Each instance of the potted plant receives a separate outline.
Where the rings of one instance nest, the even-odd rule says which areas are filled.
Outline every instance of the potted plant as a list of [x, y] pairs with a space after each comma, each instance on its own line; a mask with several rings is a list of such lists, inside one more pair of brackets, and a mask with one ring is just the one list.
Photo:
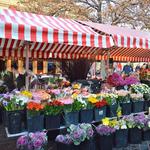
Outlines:
[[123, 79], [122, 76], [117, 73], [113, 73], [113, 74], [108, 76], [107, 81], [108, 84], [114, 87], [116, 87], [117, 90], [124, 89], [124, 84], [125, 84]]
[[91, 123], [93, 120], [93, 116], [94, 118], [93, 113], [94, 103], [98, 102], [97, 98], [96, 100], [96, 95], [95, 94], [91, 94], [88, 98], [85, 98], [86, 105], [83, 105], [85, 106], [81, 109], [83, 110], [80, 110], [80, 123]]
[[103, 96], [101, 97], [105, 98], [105, 99], [107, 102], [108, 103], [107, 108], [107, 112], [106, 116], [109, 117], [113, 117], [117, 116], [117, 112], [118, 106], [117, 101], [116, 101], [118, 97], [118, 95], [116, 94], [110, 93], [112, 94], [108, 93], [105, 93], [101, 95]]
[[124, 118], [127, 123], [127, 125], [129, 129], [129, 142], [132, 144], [137, 144], [141, 143], [142, 139], [142, 130], [145, 126], [147, 122], [147, 120], [144, 114], [142, 113], [140, 114], [135, 115], [137, 116], [132, 115], [126, 116]]
[[116, 93], [118, 96], [117, 101], [120, 105], [121, 107], [122, 115], [127, 115], [131, 114], [132, 110], [132, 103], [131, 105], [129, 94], [131, 92], [124, 90], [118, 90], [120, 91], [116, 91]]
[[149, 105], [150, 107], [150, 102], [148, 101], [149, 97], [148, 99], [149, 95], [150, 89], [148, 85], [144, 84], [133, 84], [132, 86], [131, 84], [131, 89], [132, 93], [143, 94], [144, 96], [145, 101], [141, 102], [141, 100], [138, 104], [142, 106], [143, 104], [144, 106], [144, 108], [143, 109], [147, 111], [148, 111]]
[[44, 115], [42, 115], [41, 111], [43, 110], [44, 106], [42, 104], [32, 101], [31, 101], [27, 103], [27, 127], [29, 132], [31, 132], [40, 131], [44, 129]]
[[47, 133], [41, 132], [38, 132], [34, 133], [30, 133], [26, 135], [19, 137], [17, 141], [17, 149], [22, 150], [46, 150], [46, 146], [48, 142], [48, 140], [46, 134]]
[[67, 130], [69, 134], [63, 135], [58, 135], [56, 138], [57, 146], [58, 150], [63, 150], [61, 149], [69, 150], [73, 150], [78, 149], [82, 150], [86, 149], [87, 150], [91, 150], [91, 142], [90, 140], [92, 139], [94, 131], [93, 130], [91, 125], [89, 124], [82, 124], [78, 125], [70, 125], [68, 129]]
[[76, 99], [74, 101], [73, 99], [69, 97], [70, 98], [63, 98], [62, 101], [64, 104], [64, 111], [63, 109], [64, 113], [64, 116], [65, 124], [68, 126], [72, 124], [73, 124], [77, 125], [79, 122], [79, 112], [82, 107], [82, 103]]
[[126, 122], [124, 119], [118, 119], [120, 120], [115, 119], [110, 121], [111, 126], [113, 126], [116, 130], [115, 134], [113, 135], [115, 135], [114, 138], [114, 143], [115, 147], [119, 148], [122, 147], [126, 147], [128, 144], [128, 130]]
[[143, 112], [144, 108], [144, 105], [143, 94], [139, 93], [140, 94], [130, 94], [130, 95], [132, 102], [132, 112], [134, 113]]
[[143, 129], [143, 140], [148, 141], [150, 140], [150, 116], [148, 115], [146, 116], [147, 120], [145, 127]]
[[45, 124], [45, 128], [48, 129], [53, 129], [58, 128], [60, 127], [61, 117], [61, 112], [62, 114], [64, 104], [63, 103], [56, 100], [53, 101], [48, 103], [44, 106], [44, 110]]
[[25, 117], [26, 119], [25, 109], [24, 111], [26, 103], [26, 102], [24, 98], [22, 97], [18, 97], [17, 95], [10, 93], [11, 94], [6, 93], [8, 94], [4, 94], [2, 99], [1, 103], [4, 109], [3, 116], [6, 128], [7, 126], [8, 128], [8, 132], [11, 134], [13, 134], [21, 132], [25, 129], [26, 122]]
[[112, 127], [108, 125], [100, 124], [102, 125], [97, 126], [96, 129], [97, 135], [96, 140], [96, 144], [98, 148], [98, 149], [103, 150], [112, 150], [113, 144], [113, 135], [115, 131], [115, 128]]
[[94, 103], [94, 120], [97, 121], [102, 121], [100, 120], [106, 117], [106, 107], [108, 103], [106, 103], [108, 102], [104, 99], [100, 100], [98, 102]]

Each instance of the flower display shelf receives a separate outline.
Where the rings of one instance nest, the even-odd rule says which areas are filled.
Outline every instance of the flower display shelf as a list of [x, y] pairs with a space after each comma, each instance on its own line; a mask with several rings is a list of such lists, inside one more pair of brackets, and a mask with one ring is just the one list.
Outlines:
[[29, 132], [26, 131], [14, 134], [10, 134], [8, 131], [8, 130], [7, 126], [5, 129], [7, 137], [9, 138], [16, 137], [24, 135], [25, 135]]

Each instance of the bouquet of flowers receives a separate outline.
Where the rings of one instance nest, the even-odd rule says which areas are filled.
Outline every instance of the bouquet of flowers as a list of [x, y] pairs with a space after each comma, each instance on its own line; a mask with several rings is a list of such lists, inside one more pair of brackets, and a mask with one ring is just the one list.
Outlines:
[[104, 98], [108, 104], [109, 105], [117, 104], [116, 103], [116, 101], [118, 97], [118, 95], [113, 93], [101, 93], [96, 96], [101, 98], [100, 99]]
[[145, 127], [148, 121], [148, 120], [145, 115], [146, 114], [143, 113], [139, 114], [135, 115], [137, 116], [131, 115], [123, 117], [123, 118], [127, 123], [128, 128], [133, 128], [137, 127], [137, 128], [141, 129]]
[[101, 108], [107, 105], [108, 105], [107, 101], [104, 99], [100, 100], [98, 102], [94, 103], [95, 108]]
[[122, 103], [130, 102], [130, 100], [129, 96], [130, 92], [126, 90], [119, 90], [115, 92], [118, 96], [117, 100]]
[[129, 86], [130, 85], [139, 83], [139, 81], [136, 77], [132, 76], [128, 76], [130, 77], [126, 77], [124, 81], [126, 86], [127, 84]]
[[111, 85], [112, 86], [116, 87], [120, 86], [124, 86], [125, 84], [124, 80], [121, 75], [120, 75], [116, 73], [111, 74], [113, 75], [108, 76], [107, 81], [107, 83]]
[[101, 124], [102, 125], [97, 126], [96, 129], [97, 133], [102, 136], [106, 135], [107, 136], [108, 136], [114, 133], [116, 130], [115, 128], [110, 126]]
[[61, 102], [56, 100], [53, 101], [48, 103], [44, 106], [44, 113], [47, 115], [55, 115], [53, 116], [60, 114], [63, 110], [63, 106], [65, 105]]
[[132, 85], [131, 86], [131, 91], [134, 93], [149, 94], [150, 92], [150, 87], [148, 85], [144, 84], [134, 84]]
[[5, 93], [7, 94], [3, 94], [1, 97], [1, 103], [5, 110], [7, 111], [22, 110], [24, 109], [27, 101], [22, 98], [24, 97], [20, 97], [10, 93]]
[[134, 101], [139, 101], [143, 100], [143, 94], [139, 93], [140, 94], [136, 94], [132, 93], [134, 94], [130, 94], [131, 99]]
[[47, 144], [48, 142], [47, 138], [46, 133], [42, 132], [38, 132], [34, 133], [30, 133], [26, 135], [19, 137], [17, 141], [17, 149], [21, 150], [21, 149], [36, 150], [34, 149], [39, 150], [44, 150], [44, 148]]
[[27, 108], [29, 116], [39, 115], [43, 109], [45, 107], [41, 104], [33, 101], [31, 101], [27, 103]]

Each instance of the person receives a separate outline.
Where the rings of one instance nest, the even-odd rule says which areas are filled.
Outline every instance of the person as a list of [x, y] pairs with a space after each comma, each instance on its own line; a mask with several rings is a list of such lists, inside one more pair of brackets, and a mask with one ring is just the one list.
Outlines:
[[127, 76], [131, 74], [130, 73], [134, 72], [133, 71], [133, 68], [130, 63], [129, 61], [123, 68], [123, 71]]
[[13, 91], [16, 87], [15, 77], [15, 73], [17, 68], [17, 65], [12, 64], [11, 69], [13, 71], [9, 71], [6, 69], [3, 76], [3, 82], [4, 80], [3, 85], [6, 85], [8, 89], [9, 92]]
[[139, 64], [138, 64], [135, 69], [135, 72], [139, 72], [140, 70], [141, 69]]

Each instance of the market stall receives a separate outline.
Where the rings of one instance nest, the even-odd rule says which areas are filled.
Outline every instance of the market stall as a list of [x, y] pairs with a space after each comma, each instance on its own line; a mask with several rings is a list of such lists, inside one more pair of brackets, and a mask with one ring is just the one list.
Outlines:
[[[115, 44], [115, 45], [109, 52], [109, 56], [111, 59], [112, 57], [114, 61], [120, 61], [127, 62], [125, 61], [138, 62], [149, 62], [150, 60], [150, 50], [149, 52], [150, 46], [150, 41], [149, 36], [150, 38], [150, 32], [135, 30], [127, 28], [119, 27], [118, 26], [106, 25], [97, 23], [82, 21], [79, 22], [81, 23], [89, 27], [90, 27], [96, 31], [101, 34], [108, 35], [109, 35], [112, 37]], [[106, 52], [103, 56], [103, 58], [107, 59], [107, 54]], [[102, 59], [98, 57], [97, 57], [97, 59]]]
[[[107, 78], [107, 82], [100, 91], [95, 94], [88, 87], [78, 83], [69, 84], [69, 82], [59, 78], [51, 78], [48, 82], [47, 88], [40, 90], [36, 90], [32, 89], [31, 91], [25, 90], [19, 91], [15, 90], [10, 93], [1, 94], [1, 105], [3, 109], [3, 119], [8, 135], [21, 133], [26, 135], [20, 138], [17, 143], [17, 149], [23, 149], [29, 146], [33, 146], [32, 149], [34, 149], [36, 145], [30, 145], [29, 140], [33, 137], [39, 137], [39, 132], [37, 135], [36, 133], [27, 135], [28, 132], [33, 132], [46, 130], [47, 131], [58, 130], [66, 128], [68, 129], [66, 135], [59, 135], [56, 139], [58, 150], [62, 150], [62, 148], [71, 150], [75, 148], [82, 150], [86, 145], [86, 150], [94, 149], [94, 146], [98, 146], [101, 150], [112, 149], [114, 140], [116, 147], [124, 147], [130, 143], [140, 143], [142, 140], [142, 133], [144, 138], [148, 140], [150, 133], [150, 129], [149, 125], [150, 119], [147, 115], [150, 105], [150, 87], [140, 83], [138, 79], [132, 76], [123, 79], [119, 74], [112, 74]], [[122, 43], [116, 35], [101, 35], [95, 31], [90, 27], [85, 26], [73, 20], [52, 17], [32, 14], [30, 13], [7, 10], [0, 10], [0, 46], [2, 50], [0, 54], [1, 57], [26, 57], [26, 69], [28, 72], [29, 66], [29, 58], [54, 58], [77, 59], [81, 58], [94, 59], [102, 59], [101, 54], [105, 51], [116, 46], [119, 51], [119, 43]], [[124, 45], [124, 48], [128, 48], [131, 51], [133, 47], [138, 48], [141, 48], [144, 53], [144, 48], [149, 48], [149, 42], [147, 39], [133, 38], [124, 36], [122, 39], [129, 38], [129, 45]], [[136, 54], [129, 56], [125, 55], [117, 55], [117, 60], [120, 58], [127, 61], [141, 61], [144, 56], [142, 52], [139, 58]], [[42, 149], [46, 144], [46, 140], [43, 140], [38, 146]], [[22, 143], [22, 139], [28, 139], [27, 143]], [[123, 143], [119, 141], [120, 137], [125, 139]], [[113, 48], [109, 51], [112, 58]], [[46, 139], [46, 135], [42, 132], [43, 139]], [[93, 138], [94, 134], [94, 130], [97, 138]], [[145, 60], [150, 60], [147, 56]], [[26, 87], [28, 90], [28, 82]]]

